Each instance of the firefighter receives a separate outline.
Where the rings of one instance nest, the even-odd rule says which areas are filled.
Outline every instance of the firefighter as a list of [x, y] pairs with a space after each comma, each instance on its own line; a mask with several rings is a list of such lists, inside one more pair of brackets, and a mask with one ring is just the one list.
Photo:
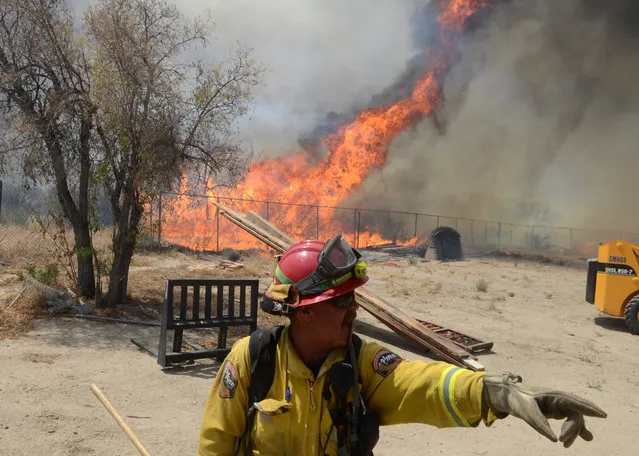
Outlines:
[[[378, 343], [362, 341], [352, 332], [358, 306], [354, 290], [367, 282], [366, 267], [359, 253], [339, 235], [327, 242], [308, 240], [294, 245], [279, 258], [272, 283], [265, 292], [260, 307], [270, 313], [288, 316], [290, 323], [281, 330], [273, 348], [271, 383], [267, 385], [264, 397], [252, 396], [251, 368], [256, 366], [249, 336], [241, 339], [232, 347], [210, 389], [202, 421], [198, 454], [202, 456], [246, 454], [315, 456], [320, 455], [370, 455], [377, 440], [379, 426], [407, 423], [421, 423], [437, 427], [476, 427], [482, 422], [487, 426], [510, 415], [523, 420], [549, 440], [571, 446], [579, 436], [588, 442], [594, 437], [586, 427], [584, 417], [606, 417], [606, 413], [592, 402], [569, 393], [552, 390], [528, 391], [521, 387], [521, 378], [511, 374], [493, 376], [438, 361], [406, 360]], [[549, 425], [548, 418], [565, 420], [558, 438]]]

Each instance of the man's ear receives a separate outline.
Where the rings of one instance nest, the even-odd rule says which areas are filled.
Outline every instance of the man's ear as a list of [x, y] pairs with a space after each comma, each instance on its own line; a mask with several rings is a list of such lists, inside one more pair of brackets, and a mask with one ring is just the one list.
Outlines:
[[308, 307], [304, 306], [304, 307], [297, 308], [295, 312], [297, 314], [296, 318], [301, 321], [305, 321], [307, 322], [311, 320], [312, 318], [312, 310]]

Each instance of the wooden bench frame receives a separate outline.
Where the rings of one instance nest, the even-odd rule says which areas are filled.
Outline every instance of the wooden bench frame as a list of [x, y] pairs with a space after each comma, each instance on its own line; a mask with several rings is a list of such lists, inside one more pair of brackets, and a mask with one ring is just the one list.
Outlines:
[[[257, 329], [258, 299], [259, 280], [211, 279], [166, 279], [164, 304], [161, 319], [160, 338], [157, 356], [157, 362], [163, 367], [176, 363], [204, 358], [223, 358], [231, 351], [227, 346], [227, 327], [248, 326], [248, 335]], [[218, 340], [217, 347], [213, 349], [206, 349], [184, 341], [183, 335], [184, 329], [218, 328]], [[171, 351], [167, 352], [167, 338], [169, 330], [173, 330]], [[189, 288], [192, 289], [192, 310], [188, 312], [189, 296]], [[182, 351], [183, 341], [192, 347], [194, 351]], [[173, 312], [175, 299], [179, 299], [180, 305], [178, 313]], [[238, 308], [236, 304], [236, 286], [240, 290]], [[201, 288], [204, 288], [203, 308], [201, 304]], [[217, 289], [214, 303], [213, 288]], [[225, 289], [227, 293], [227, 299], [223, 299]], [[175, 289], [179, 289], [179, 294], [175, 294]], [[228, 305], [225, 313], [224, 304]], [[237, 308], [239, 315], [235, 315]]]

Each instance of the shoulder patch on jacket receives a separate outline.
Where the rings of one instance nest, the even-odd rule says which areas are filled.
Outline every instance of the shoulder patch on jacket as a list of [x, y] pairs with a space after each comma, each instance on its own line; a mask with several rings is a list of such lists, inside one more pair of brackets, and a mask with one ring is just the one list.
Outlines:
[[394, 353], [387, 350], [380, 350], [374, 357], [372, 366], [374, 371], [383, 377], [385, 377], [395, 370], [396, 368], [403, 360], [400, 356]]
[[236, 368], [231, 361], [227, 360], [224, 365], [221, 382], [219, 389], [219, 397], [224, 398], [233, 398], [238, 384], [238, 374]]

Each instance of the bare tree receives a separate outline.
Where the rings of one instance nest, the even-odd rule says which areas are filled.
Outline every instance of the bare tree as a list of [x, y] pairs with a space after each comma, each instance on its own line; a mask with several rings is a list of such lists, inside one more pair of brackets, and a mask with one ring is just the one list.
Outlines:
[[71, 13], [60, 0], [0, 0], [0, 98], [3, 120], [12, 124], [11, 133], [6, 131], [0, 144], [0, 165], [9, 154], [23, 153], [22, 162], [25, 173], [34, 181], [54, 181], [58, 199], [65, 217], [71, 222], [75, 238], [79, 291], [83, 296], [94, 297], [95, 286], [89, 217], [89, 194], [91, 178], [91, 135], [95, 110], [89, 96], [90, 86], [85, 54], [73, 35]]
[[101, 0], [88, 11], [85, 20], [85, 36], [74, 36], [72, 15], [63, 0], [0, 0], [0, 95], [3, 122], [12, 125], [0, 138], [0, 166], [8, 156], [19, 151], [24, 171], [33, 181], [54, 182], [62, 211], [74, 229], [80, 291], [85, 296], [94, 297], [95, 287], [90, 223], [91, 205], [90, 195], [99, 184], [107, 190], [114, 218], [113, 257], [108, 294], [103, 302], [111, 306], [126, 299], [128, 273], [145, 205], [153, 196], [186, 176], [206, 176], [205, 182], [220, 175], [228, 176], [242, 162], [243, 152], [236, 142], [236, 120], [248, 112], [252, 101], [251, 93], [262, 71], [261, 66], [251, 60], [249, 51], [238, 47], [227, 60], [210, 67], [201, 62], [187, 62], [185, 52], [197, 45], [207, 45], [207, 20], [187, 20], [177, 8], [161, 0]]
[[92, 52], [92, 101], [97, 108], [95, 122], [101, 159], [98, 168], [103, 170], [103, 182], [107, 187], [116, 223], [113, 240], [114, 259], [105, 304], [112, 306], [126, 299], [128, 272], [139, 231], [145, 203], [157, 192], [166, 189], [177, 180], [195, 171], [211, 176], [234, 167], [243, 152], [235, 141], [236, 121], [250, 110], [252, 89], [258, 82], [262, 67], [251, 60], [249, 51], [237, 47], [228, 59], [212, 67], [199, 62], [186, 62], [185, 52], [195, 46], [207, 44], [207, 22], [201, 19], [189, 20], [175, 7], [162, 0], [100, 0], [86, 15], [87, 35]]

